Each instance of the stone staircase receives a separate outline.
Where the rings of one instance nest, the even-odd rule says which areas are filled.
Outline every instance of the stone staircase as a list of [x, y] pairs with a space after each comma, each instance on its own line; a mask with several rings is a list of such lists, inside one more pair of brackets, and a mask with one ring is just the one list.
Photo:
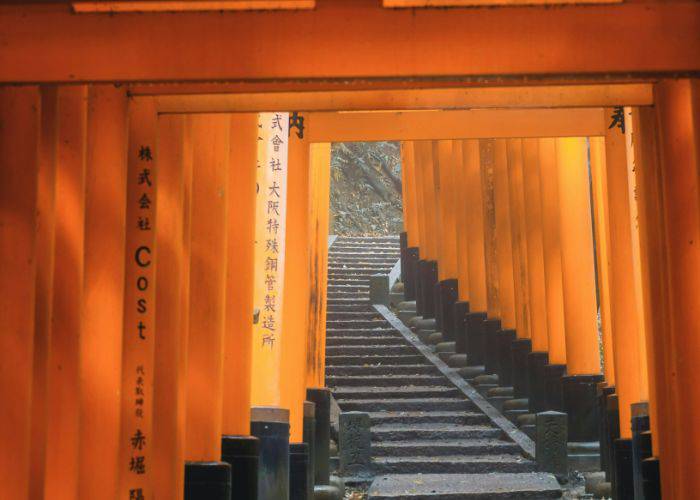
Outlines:
[[399, 239], [394, 237], [337, 237], [330, 250], [329, 265], [326, 363], [326, 380], [342, 411], [361, 411], [369, 413], [372, 427], [372, 463], [375, 479], [369, 490], [369, 499], [560, 498], [561, 492], [553, 475], [535, 473], [535, 463], [523, 457], [519, 445], [507, 438], [502, 430], [369, 302], [369, 277], [377, 273], [388, 274], [399, 257]]

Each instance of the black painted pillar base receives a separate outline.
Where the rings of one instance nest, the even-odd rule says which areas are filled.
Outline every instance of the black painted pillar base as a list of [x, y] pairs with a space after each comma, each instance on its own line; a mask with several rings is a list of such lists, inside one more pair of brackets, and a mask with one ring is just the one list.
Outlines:
[[312, 497], [309, 496], [309, 479], [308, 475], [309, 463], [309, 449], [307, 443], [290, 443], [289, 448], [289, 500], [311, 500]]
[[408, 247], [408, 240], [407, 231], [402, 231], [404, 232], [399, 233], [400, 263], [400, 278], [402, 282], [406, 282], [405, 281], [407, 266], [407, 257], [406, 250]]
[[454, 303], [452, 312], [454, 337], [456, 344], [456, 353], [461, 354], [466, 354], [466, 335], [465, 331], [466, 325], [466, 316], [469, 312], [470, 307], [469, 302], [463, 301], [458, 301]]
[[470, 366], [480, 366], [484, 365], [484, 322], [487, 316], [485, 312], [469, 312], [465, 318], [465, 336], [466, 342], [467, 364]]
[[661, 500], [661, 483], [659, 462], [658, 458], [653, 457], [648, 459], [643, 460], [642, 465], [643, 486], [644, 492], [644, 500]]
[[434, 290], [437, 283], [438, 271], [438, 265], [437, 261], [432, 260], [428, 261], [421, 261], [420, 272], [422, 299], [422, 317], [426, 319], [435, 318]]
[[315, 476], [314, 485], [328, 485], [330, 475], [329, 470], [330, 454], [330, 403], [331, 393], [328, 388], [307, 388], [306, 399], [315, 404], [315, 438], [314, 461]]
[[527, 358], [531, 351], [531, 339], [517, 339], [511, 344], [512, 359], [513, 393], [515, 398], [528, 398], [529, 394], [528, 365]]
[[529, 407], [531, 412], [534, 413], [545, 411], [545, 396], [544, 373], [544, 368], [548, 363], [548, 352], [536, 351], [529, 354], [527, 359], [529, 383]]
[[202, 462], [186, 461], [185, 466], [184, 489], [184, 500], [231, 500], [232, 491], [231, 488], [231, 465], [224, 462]]
[[309, 464], [307, 470], [308, 478], [309, 498], [313, 498], [313, 490], [315, 482], [315, 459], [316, 455], [315, 436], [315, 428], [316, 424], [315, 413], [315, 403], [308, 401], [304, 401], [303, 426], [303, 442], [307, 444], [308, 450]]
[[605, 413], [602, 418], [605, 420], [606, 434], [604, 438], [605, 451], [607, 456], [606, 461], [607, 467], [606, 472], [606, 476], [612, 484], [616, 471], [614, 463], [614, 444], [615, 440], [620, 438], [619, 405], [618, 398], [616, 393], [609, 393], [605, 398]]
[[611, 465], [612, 457], [611, 446], [612, 440], [610, 439], [609, 418], [607, 411], [607, 398], [615, 393], [615, 386], [608, 386], [606, 382], [600, 382], [597, 387], [597, 397], [600, 416], [599, 423], [599, 430], [600, 456], [601, 470], [605, 473], [606, 481], [610, 481], [612, 476], [611, 471]]
[[289, 484], [289, 409], [274, 407], [261, 407], [251, 408], [251, 434], [260, 440], [260, 462], [258, 480], [258, 497], [272, 500], [288, 500]]
[[417, 278], [419, 255], [419, 247], [408, 247], [406, 250], [406, 264], [405, 275], [403, 280], [404, 286], [404, 297], [406, 301], [416, 300], [417, 296], [417, 292], [416, 288], [417, 284]]
[[631, 423], [632, 437], [632, 461], [634, 492], [636, 499], [644, 500], [642, 469], [642, 461], [652, 456], [652, 449], [649, 414], [649, 406], [647, 402], [642, 403], [636, 403], [632, 405]]
[[616, 500], [635, 500], [634, 491], [634, 485], [632, 469], [632, 439], [616, 439], [613, 444], [614, 448], [613, 453], [615, 473], [612, 488], [613, 498]]
[[425, 308], [424, 303], [423, 283], [422, 276], [422, 269], [426, 261], [419, 259], [415, 264], [415, 273], [416, 313], [419, 316], [423, 317]]
[[568, 417], [569, 442], [582, 442], [599, 441], [599, 430], [598, 426], [599, 412], [597, 398], [597, 384], [603, 380], [603, 375], [568, 375], [562, 378], [562, 391], [564, 407]]
[[500, 359], [499, 354], [498, 333], [501, 329], [501, 323], [500, 319], [494, 318], [486, 319], [483, 324], [484, 334], [484, 349], [485, 373], [490, 374], [499, 374], [499, 363]]
[[501, 329], [497, 334], [497, 345], [499, 361], [498, 363], [499, 369], [498, 375], [499, 377], [499, 384], [503, 387], [511, 387], [513, 383], [512, 348], [511, 350], [512, 344], [516, 338], [516, 332], [512, 329]]
[[562, 395], [562, 377], [566, 375], [568, 367], [564, 364], [549, 364], [543, 367], [543, 386], [545, 407], [547, 411], [553, 411], [564, 412], [564, 407]]
[[259, 467], [260, 445], [258, 438], [252, 436], [230, 435], [222, 435], [221, 454], [221, 460], [231, 465], [231, 478], [232, 492], [236, 492], [236, 499], [245, 500], [257, 500]]
[[436, 319], [436, 323], [438, 330], [442, 332], [443, 336], [443, 341], [455, 341], [454, 322], [453, 311], [454, 305], [458, 298], [458, 279], [445, 279], [436, 284], [435, 289]]

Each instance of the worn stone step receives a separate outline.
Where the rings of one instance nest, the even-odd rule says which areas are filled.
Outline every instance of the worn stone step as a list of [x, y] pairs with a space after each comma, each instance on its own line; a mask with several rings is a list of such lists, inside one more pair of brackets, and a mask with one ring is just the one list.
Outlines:
[[328, 286], [345, 285], [369, 285], [369, 279], [350, 278], [345, 277], [341, 278], [332, 278], [328, 279]]
[[392, 328], [363, 328], [359, 329], [347, 328], [327, 328], [326, 333], [326, 338], [346, 338], [379, 336], [390, 337], [396, 336], [400, 338], [403, 338], [399, 332]]
[[[406, 375], [396, 374], [384, 374], [374, 375], [360, 374], [358, 375], [332, 375], [326, 376], [326, 382], [329, 387], [348, 386], [394, 386], [399, 384], [407, 379]], [[414, 375], [409, 379], [414, 383], [424, 386], [430, 385], [441, 386], [449, 384], [442, 375], [420, 374], [422, 375]]]
[[329, 305], [327, 313], [332, 312], [374, 312], [370, 304], [362, 303], [357, 304], [355, 303], [349, 303], [345, 304], [341, 303], [342, 304], [335, 304]]
[[375, 473], [382, 474], [391, 473], [414, 474], [439, 473], [443, 474], [462, 473], [512, 473], [535, 472], [536, 468], [534, 462], [515, 454], [506, 455], [458, 455], [377, 457], [372, 460]]
[[502, 435], [502, 431], [498, 428], [487, 425], [458, 425], [434, 423], [427, 423], [423, 424], [390, 424], [377, 426], [372, 428], [372, 439], [376, 441], [395, 441], [425, 439], [479, 439], [498, 438]]
[[400, 423], [404, 424], [425, 423], [446, 423], [466, 425], [473, 425], [489, 423], [489, 418], [484, 414], [479, 412], [461, 411], [400, 411], [398, 412], [370, 412], [369, 414], [372, 425]]
[[394, 265], [382, 264], [370, 264], [354, 265], [336, 264], [330, 263], [328, 269], [329, 273], [339, 274], [340, 273], [346, 273], [361, 272], [365, 274], [370, 274], [370, 276], [387, 273], [388, 273]]
[[[338, 404], [343, 411], [363, 411], [367, 412], [388, 411], [423, 411], [431, 409], [437, 411], [462, 410], [470, 410], [474, 409], [474, 405], [470, 401], [451, 398], [418, 398], [414, 399], [399, 399], [395, 400], [375, 399], [353, 400], [338, 400]], [[412, 439], [423, 439], [417, 436]]]
[[[425, 361], [424, 355], [419, 354], [399, 355], [371, 355], [367, 356], [345, 355], [326, 356], [326, 366], [354, 365], [371, 364], [375, 365], [378, 364], [406, 365], [419, 364]], [[401, 380], [406, 381], [405, 375]], [[377, 384], [368, 384], [372, 386]]]
[[342, 285], [328, 284], [328, 292], [356, 292], [369, 293], [369, 284], [347, 285]]
[[371, 320], [384, 319], [377, 315], [376, 310], [352, 311], [336, 311], [333, 309], [327, 311], [327, 321], [355, 321], [360, 320], [364, 321]]
[[350, 330], [361, 329], [386, 328], [390, 326], [390, 323], [381, 317], [375, 317], [378, 319], [354, 320], [329, 320], [326, 322], [327, 328], [336, 330], [341, 329], [348, 329]]
[[400, 252], [397, 254], [393, 248], [388, 248], [383, 251], [372, 248], [368, 251], [359, 251], [359, 249], [342, 249], [329, 252], [329, 258], [333, 257], [336, 258], [380, 258], [400, 256]]
[[333, 393], [336, 400], [365, 399], [369, 399], [380, 397], [385, 399], [410, 398], [437, 398], [456, 397], [460, 395], [460, 391], [453, 387], [427, 386], [394, 386], [374, 387], [352, 386], [340, 386], [334, 388]]
[[416, 440], [372, 442], [372, 456], [379, 456], [453, 455], [495, 454], [520, 453], [520, 448], [513, 442], [497, 439], [433, 439], [429, 440], [423, 439], [414, 439]]
[[368, 296], [368, 292], [339, 292], [329, 291], [326, 296], [330, 299], [346, 298], [351, 299], [357, 299], [362, 298]]
[[329, 280], [334, 279], [338, 279], [343, 280], [347, 279], [366, 280], [367, 282], [376, 274], [375, 272], [365, 271], [348, 272], [344, 270], [339, 272], [329, 271], [328, 278]]
[[[405, 340], [401, 337], [395, 336], [375, 335], [377, 336], [347, 337], [343, 336], [331, 337], [326, 337], [326, 346], [333, 346], [342, 347], [347, 346], [365, 346], [374, 343], [382, 345], [407, 345]], [[353, 354], [349, 352], [344, 354]]]
[[368, 297], [358, 298], [348, 299], [344, 298], [330, 299], [327, 300], [328, 307], [330, 308], [336, 305], [363, 305], [371, 307], [371, 304]]
[[377, 476], [368, 491], [368, 500], [462, 500], [475, 499], [484, 500], [515, 499], [519, 500], [561, 498], [561, 489], [553, 475], [542, 473], [486, 473], [484, 474], [423, 474], [419, 477], [413, 474], [396, 474]]
[[339, 355], [343, 354], [348, 355], [399, 354], [411, 354], [416, 352], [415, 346], [409, 345], [381, 344], [374, 345], [353, 345], [331, 346], [326, 346], [326, 355]]
[[379, 364], [377, 365], [359, 365], [337, 366], [327, 367], [326, 372], [327, 375], [402, 375], [404, 376], [420, 374], [437, 374], [439, 372], [435, 366], [431, 364], [399, 365], [393, 365]]

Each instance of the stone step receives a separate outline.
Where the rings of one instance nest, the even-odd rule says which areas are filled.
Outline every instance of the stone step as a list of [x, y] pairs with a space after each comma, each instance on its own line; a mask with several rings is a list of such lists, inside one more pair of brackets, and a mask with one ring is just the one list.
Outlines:
[[347, 304], [333, 304], [329, 306], [327, 313], [332, 312], [374, 312], [374, 311], [369, 304], [362, 303], [358, 304], [351, 303]]
[[444, 474], [461, 473], [512, 473], [535, 472], [536, 468], [534, 462], [528, 460], [519, 455], [511, 454], [507, 455], [459, 455], [379, 457], [373, 459], [373, 470], [378, 474], [396, 473], [407, 474], [415, 474], [438, 473]]
[[[351, 330], [360, 329], [386, 328], [390, 326], [389, 322], [382, 318], [380, 319], [358, 320], [329, 320], [326, 322], [327, 328], [336, 330], [341, 329]], [[375, 316], [375, 318], [381, 318], [376, 316]]]
[[377, 345], [356, 345], [326, 346], [326, 355], [356, 355], [391, 354], [412, 354], [416, 352], [415, 346], [410, 345], [375, 344]]
[[376, 310], [370, 309], [363, 311], [337, 311], [333, 309], [327, 311], [327, 321], [335, 321], [342, 320], [346, 321], [359, 320], [369, 320], [384, 319], [378, 315]]
[[429, 440], [415, 440], [372, 442], [372, 456], [384, 456], [451, 455], [497, 454], [520, 453], [520, 448], [513, 442], [497, 439], [435, 439]]
[[339, 292], [329, 291], [326, 296], [330, 299], [341, 299], [345, 298], [350, 299], [359, 299], [364, 298], [368, 296], [368, 292]]
[[[399, 355], [369, 355], [371, 356], [342, 355], [326, 356], [326, 366], [337, 366], [371, 364], [375, 365], [377, 364], [408, 365], [419, 364], [425, 362], [424, 355], [419, 354]], [[402, 375], [401, 380], [406, 382], [406, 377]], [[375, 386], [381, 384], [367, 384]], [[446, 382], [443, 377], [440, 381]]]
[[[326, 346], [335, 346], [339, 347], [350, 346], [365, 346], [374, 343], [382, 345], [407, 345], [404, 338], [397, 336], [376, 335], [376, 336], [347, 337], [343, 336], [326, 337]], [[344, 354], [353, 354], [349, 352]]]
[[427, 423], [446, 423], [465, 425], [473, 425], [489, 423], [489, 419], [485, 414], [478, 412], [452, 411], [401, 411], [399, 412], [370, 412], [369, 414], [372, 425], [400, 423], [404, 424]]
[[[423, 411], [430, 410], [441, 411], [474, 410], [474, 404], [468, 400], [464, 400], [451, 398], [417, 398], [415, 399], [399, 399], [395, 400], [375, 399], [351, 400], [338, 400], [339, 405], [343, 411], [363, 411], [367, 412], [388, 411]], [[418, 437], [414, 437], [414, 439], [423, 439]]]
[[[407, 380], [406, 375], [394, 374], [368, 375], [362, 372], [357, 375], [334, 375], [326, 376], [326, 382], [329, 387], [350, 386], [395, 386]], [[419, 375], [414, 375], [410, 378], [411, 382], [425, 386], [429, 385], [442, 386], [449, 384], [443, 376], [438, 374], [423, 374]]]
[[420, 374], [438, 374], [439, 372], [435, 366], [431, 364], [399, 365], [388, 365], [380, 364], [378, 365], [357, 365], [337, 366], [327, 367], [326, 372], [327, 375], [395, 375], [403, 375], [405, 380], [406, 376]]
[[348, 264], [339, 264], [329, 263], [328, 272], [336, 274], [341, 273], [346, 273], [361, 272], [364, 274], [368, 274], [371, 276], [378, 274], [388, 273], [394, 265], [382, 264], [365, 264], [357, 265], [353, 263], [352, 265]]
[[329, 308], [336, 305], [364, 305], [371, 308], [371, 304], [368, 297], [362, 297], [364, 298], [346, 299], [341, 298], [337, 299], [328, 299], [327, 302]]
[[358, 292], [369, 293], [369, 284], [355, 285], [340, 285], [328, 284], [328, 292]]
[[359, 249], [342, 249], [329, 252], [329, 257], [340, 258], [373, 258], [400, 257], [400, 252], [398, 253], [392, 248], [387, 248], [384, 250], [378, 250], [373, 248], [369, 251], [359, 251]]
[[396, 474], [377, 476], [368, 491], [368, 500], [460, 500], [477, 499], [484, 500], [515, 499], [519, 500], [561, 498], [561, 489], [553, 475], [542, 473], [486, 473], [484, 474], [423, 474], [419, 477], [413, 474]]
[[372, 439], [376, 441], [395, 441], [429, 439], [498, 439], [502, 434], [501, 429], [487, 425], [460, 425], [433, 423], [427, 423], [423, 424], [394, 424], [380, 425], [372, 428]]
[[367, 282], [377, 273], [373, 272], [366, 272], [362, 271], [352, 272], [347, 272], [344, 270], [340, 272], [335, 272], [329, 271], [328, 280], [335, 279], [345, 280], [347, 279], [366, 280]]
[[427, 386], [394, 386], [374, 387], [352, 386], [340, 386], [334, 388], [333, 393], [336, 400], [369, 399], [380, 397], [385, 399], [410, 398], [439, 398], [456, 397], [460, 395], [460, 391], [453, 387]]
[[378, 336], [403, 338], [399, 332], [392, 328], [360, 328], [362, 329], [344, 328], [340, 329], [336, 328], [327, 328], [326, 333], [326, 338], [345, 338], [368, 337]]

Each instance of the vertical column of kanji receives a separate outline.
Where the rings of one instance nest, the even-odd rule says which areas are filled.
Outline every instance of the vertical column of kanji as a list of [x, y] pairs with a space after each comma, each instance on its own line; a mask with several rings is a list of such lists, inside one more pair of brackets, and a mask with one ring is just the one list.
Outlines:
[[228, 179], [229, 203], [227, 218], [227, 246], [226, 325], [224, 340], [224, 366], [223, 435], [248, 435], [250, 431], [250, 418], [253, 316], [255, 225], [256, 169], [258, 128], [256, 114], [235, 114], [231, 116], [230, 155], [230, 167]]
[[563, 404], [569, 420], [569, 441], [594, 441], [598, 439], [597, 385], [602, 379], [598, 336], [593, 243], [587, 142], [586, 138], [563, 138], [556, 140], [559, 202], [561, 254], [568, 375], [563, 378]]
[[225, 313], [226, 263], [226, 242], [227, 178], [230, 155], [230, 119], [228, 115], [197, 115], [192, 117], [193, 166], [191, 215], [192, 219], [190, 233], [191, 239], [189, 328], [187, 369], [186, 460], [196, 462], [218, 461], [221, 456], [222, 393], [223, 381], [223, 344]]
[[[613, 355], [614, 349], [611, 304], [614, 303], [611, 293], [611, 266], [610, 247], [611, 237], [610, 230], [608, 184], [606, 176], [607, 165], [605, 151], [608, 140], [598, 137], [589, 138], [590, 146], [590, 163], [595, 239], [594, 237], [597, 275], [596, 277], [600, 323], [600, 327], [602, 331], [604, 372], [606, 384], [614, 387], [616, 379], [615, 375], [616, 369]], [[624, 161], [624, 149], [621, 149], [622, 155], [621, 161]]]
[[287, 192], [288, 144], [288, 123], [289, 117], [287, 113], [266, 113], [258, 115], [258, 188], [256, 216], [255, 284], [254, 306], [259, 315], [259, 322], [254, 326], [253, 343], [253, 358], [252, 405], [279, 405], [281, 401], [281, 364], [282, 342], [281, 322], [283, 310]]
[[155, 271], [155, 300], [158, 305], [155, 314], [154, 363], [152, 437], [151, 444], [153, 498], [181, 499], [183, 492], [185, 422], [184, 422], [186, 366], [182, 361], [184, 356], [183, 339], [188, 334], [181, 305], [183, 283], [182, 276], [186, 261], [184, 238], [184, 173], [186, 150], [186, 119], [184, 115], [161, 115], [158, 119], [158, 146], [155, 152], [158, 162], [158, 186], [155, 202], [158, 209], [158, 224], [149, 231], [155, 231], [155, 253], [158, 264]]
[[149, 498], [153, 496], [152, 470], [153, 448], [152, 437], [154, 373], [154, 352], [156, 328], [156, 249], [156, 174], [158, 145], [157, 140], [157, 114], [153, 100], [149, 98], [131, 101], [129, 113], [127, 192], [124, 318], [122, 352], [122, 376], [119, 481], [119, 498]]
[[37, 194], [40, 158], [41, 112], [41, 95], [38, 87], [33, 86], [0, 87], [0, 268], [0, 318], [0, 400], [4, 401], [0, 424], [0, 480], [3, 498], [27, 498], [29, 492], [32, 373], [36, 277], [35, 253]]
[[58, 140], [55, 182], [56, 186], [54, 281], [52, 316], [52, 330], [48, 377], [48, 399], [45, 491], [54, 498], [76, 498], [78, 490], [78, 473], [80, 424], [79, 417], [79, 369], [80, 339], [83, 334], [81, 322], [81, 305], [84, 275], [85, 196], [88, 87], [80, 86], [61, 86], [58, 91]]
[[48, 379], [48, 361], [52, 328], [51, 321], [51, 313], [53, 302], [54, 244], [55, 222], [55, 179], [58, 120], [58, 98], [57, 85], [41, 87], [41, 142], [37, 197], [36, 252], [37, 271], [36, 280], [36, 294], [32, 392], [31, 466], [29, 498], [43, 498], [45, 481], [48, 399], [47, 395]]
[[127, 99], [125, 91], [110, 85], [94, 85], [89, 88], [88, 107], [86, 181], [84, 282], [82, 300], [82, 335], [80, 339], [80, 438], [78, 499], [116, 498], [119, 467], [119, 454], [121, 371], [125, 284], [124, 280], [127, 159]]
[[309, 306], [309, 313], [310, 321], [306, 363], [307, 375], [306, 379], [307, 387], [318, 388], [325, 386], [325, 347], [326, 325], [325, 321], [327, 302], [327, 273], [329, 218], [330, 163], [331, 147], [330, 143], [316, 143], [311, 145], [310, 156], [310, 184], [309, 209], [312, 214], [310, 220], [311, 252], [309, 269], [312, 291]]
[[[281, 380], [281, 406], [290, 410], [290, 442], [301, 442], [303, 427], [303, 403], [306, 393], [306, 377], [307, 339], [310, 321], [308, 313], [311, 299], [311, 285], [309, 272], [310, 258], [310, 230], [311, 214], [309, 210], [310, 181], [309, 142], [292, 132], [285, 139], [288, 143], [288, 164], [286, 229], [284, 251], [284, 283], [294, 283], [293, 287], [284, 287], [282, 299], [285, 307], [282, 316], [282, 330], [285, 336], [281, 360], [281, 368], [284, 375]], [[273, 183], [265, 194], [268, 198], [268, 209], [265, 216], [279, 216], [280, 210]], [[272, 240], [266, 239], [265, 247], [271, 258], [279, 259], [279, 253], [273, 246]], [[266, 303], [263, 307], [263, 316], [275, 311], [274, 305]], [[271, 248], [266, 248], [269, 240]]]

